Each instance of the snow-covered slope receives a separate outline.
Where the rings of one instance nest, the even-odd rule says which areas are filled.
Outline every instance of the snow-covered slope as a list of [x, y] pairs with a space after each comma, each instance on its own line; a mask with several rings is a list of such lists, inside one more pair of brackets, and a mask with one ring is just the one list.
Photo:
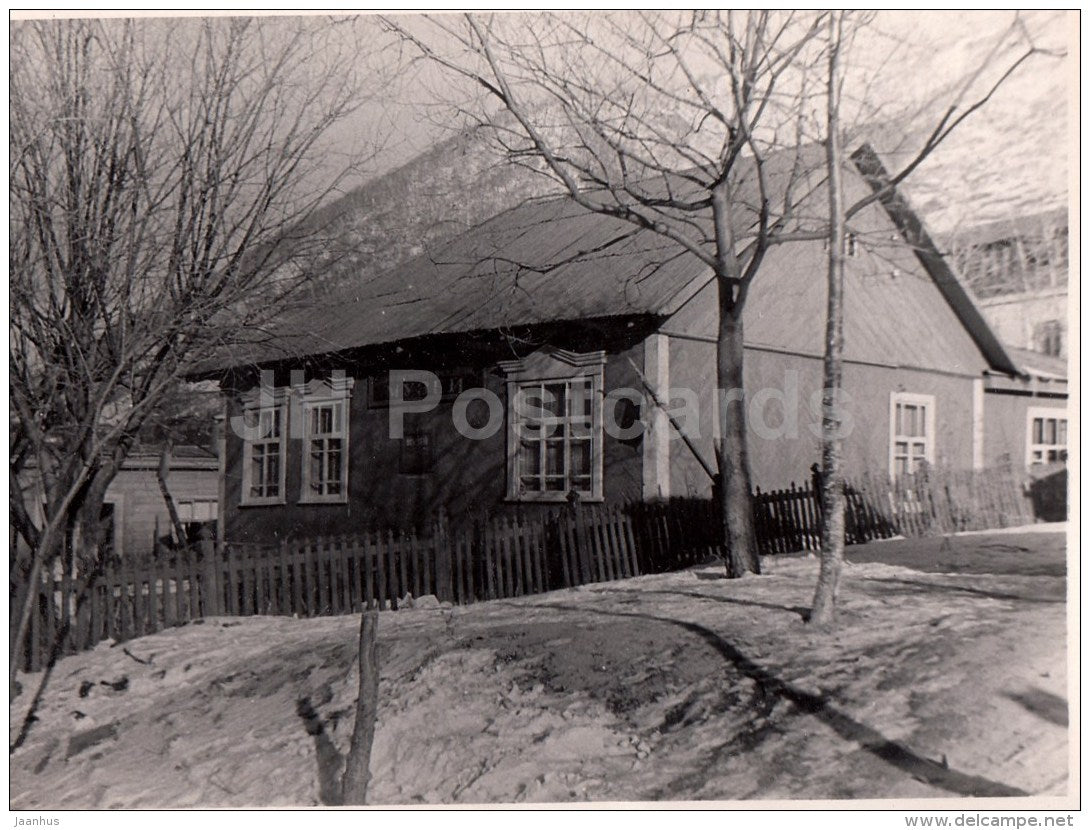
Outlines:
[[[841, 620], [834, 634], [809, 630], [800, 618], [811, 597], [817, 568], [813, 558], [769, 559], [766, 576], [727, 582], [716, 566], [462, 608], [418, 608], [379, 615], [380, 702], [372, 765], [371, 804], [802, 798], [903, 798], [1067, 792], [1067, 759], [1064, 584], [1061, 576], [932, 575], [875, 563], [847, 567]], [[273, 806], [335, 803], [336, 784], [353, 723], [357, 618], [289, 618], [214, 619], [60, 660], [28, 739], [11, 757], [11, 806], [19, 808]], [[996, 537], [954, 539], [947, 558], [1006, 556]], [[17, 726], [35, 680], [32, 675], [10, 713]]]

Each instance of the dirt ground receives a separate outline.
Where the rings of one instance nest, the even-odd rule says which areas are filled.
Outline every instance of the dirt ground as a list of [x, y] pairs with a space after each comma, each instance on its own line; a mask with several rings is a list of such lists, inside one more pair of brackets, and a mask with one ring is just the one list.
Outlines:
[[[1068, 762], [1065, 579], [1052, 562], [1063, 535], [956, 536], [954, 549], [896, 541], [849, 549], [838, 627], [832, 632], [813, 631], [803, 621], [816, 578], [817, 560], [801, 557], [767, 559], [763, 576], [727, 581], [716, 566], [464, 607], [421, 607], [380, 615], [380, 702], [372, 765], [371, 804], [780, 799], [943, 798], [1068, 794]], [[59, 661], [28, 739], [11, 757], [10, 804], [16, 808], [318, 805], [333, 803], [354, 712], [357, 616], [306, 620], [255, 618], [209, 620]], [[27, 690], [10, 709], [14, 731], [31, 695]], [[945, 568], [948, 555], [967, 569], [939, 574], [911, 568]]]
[[882, 562], [934, 573], [966, 573], [1064, 577], [1066, 573], [1066, 524], [1037, 525], [1032, 532], [1020, 531], [986, 534], [967, 534], [873, 543], [847, 547], [846, 560], [854, 563]]

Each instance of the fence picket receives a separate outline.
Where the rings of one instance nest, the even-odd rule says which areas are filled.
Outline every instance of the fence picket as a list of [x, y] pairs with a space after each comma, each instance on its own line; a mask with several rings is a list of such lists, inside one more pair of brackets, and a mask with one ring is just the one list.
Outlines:
[[513, 586], [514, 590], [511, 596], [520, 596], [528, 593], [526, 586], [527, 575], [524, 571], [522, 556], [522, 548], [520, 535], [521, 530], [517, 517], [512, 517], [508, 523], [505, 519], [506, 528], [507, 546], [509, 552]]
[[397, 610], [399, 602], [403, 595], [399, 583], [399, 544], [393, 530], [386, 534], [386, 564], [387, 586], [387, 599], [391, 610]]
[[590, 531], [588, 514], [584, 511], [578, 511], [575, 517], [575, 537], [579, 554], [581, 580], [579, 584], [590, 584], [597, 581], [596, 571], [595, 550]]
[[[83, 650], [106, 638], [123, 641], [208, 615], [293, 614], [301, 616], [354, 612], [373, 607], [397, 609], [403, 595], [434, 595], [442, 601], [459, 603], [526, 595], [680, 567], [722, 552], [718, 508], [711, 500], [678, 499], [668, 502], [569, 506], [542, 514], [502, 513], [449, 529], [442, 516], [423, 530], [372, 532], [350, 536], [281, 541], [276, 546], [203, 543], [161, 553], [159, 559], [127, 559], [90, 578], [55, 565], [42, 572], [37, 586], [12, 586], [15, 598], [32, 592], [29, 636], [19, 659], [21, 666], [41, 668], [52, 654]], [[969, 471], [925, 467], [914, 473], [897, 476], [868, 472], [844, 482], [845, 537], [848, 544], [900, 534], [911, 536], [1002, 526], [1023, 522], [1031, 505], [1016, 473], [1000, 469]], [[780, 490], [753, 492], [754, 525], [761, 554], [819, 549], [822, 520], [821, 492], [812, 480]]]
[[148, 626], [147, 599], [144, 590], [145, 577], [147, 572], [145, 567], [139, 564], [134, 564], [133, 571], [133, 613], [134, 617], [133, 636], [140, 637], [150, 633]]
[[637, 547], [632, 518], [630, 514], [619, 510], [619, 516], [622, 521], [623, 531], [626, 537], [628, 551], [630, 574], [633, 577], [641, 575], [640, 566], [637, 555]]
[[498, 598], [497, 583], [497, 575], [493, 546], [493, 536], [489, 522], [483, 521], [481, 525], [482, 536], [481, 541], [485, 571], [484, 580], [487, 587], [485, 595], [489, 600]]
[[180, 625], [186, 621], [186, 615], [184, 599], [184, 555], [187, 548], [181, 548], [176, 552], [172, 562], [173, 591], [172, 614], [172, 625]]
[[197, 574], [197, 552], [192, 548], [187, 548], [185, 552], [186, 587], [187, 589], [186, 596], [188, 619], [193, 620], [203, 616], [201, 605]]
[[544, 551], [545, 544], [544, 537], [547, 525], [544, 521], [539, 523], [535, 522], [529, 523], [527, 527], [527, 541], [533, 576], [533, 584], [532, 589], [533, 593], [545, 593], [548, 589], [548, 581]]
[[338, 571], [338, 576], [340, 583], [340, 613], [345, 614], [356, 612], [353, 600], [352, 579], [352, 566], [354, 559], [354, 547], [350, 537], [341, 537], [341, 551], [339, 567], [334, 569]]
[[374, 572], [374, 595], [378, 609], [384, 610], [386, 606], [388, 588], [387, 561], [387, 554], [383, 536], [376, 531], [373, 536]]
[[592, 533], [597, 551], [597, 556], [599, 581], [613, 581], [612, 553], [610, 549], [608, 536], [605, 525], [603, 511], [598, 507], [594, 507], [591, 512]]
[[464, 554], [465, 534], [455, 529], [450, 534], [452, 557], [452, 565], [454, 590], [453, 601], [463, 605], [468, 602], [467, 588], [465, 580], [465, 572], [463, 558]]

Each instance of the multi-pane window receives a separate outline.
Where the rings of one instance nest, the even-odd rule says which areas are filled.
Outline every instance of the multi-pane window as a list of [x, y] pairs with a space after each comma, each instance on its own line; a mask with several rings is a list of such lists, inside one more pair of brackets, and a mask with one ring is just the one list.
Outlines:
[[514, 407], [516, 451], [515, 472], [519, 497], [563, 498], [573, 490], [584, 497], [595, 497], [595, 466], [601, 440], [595, 410], [597, 403], [592, 377], [571, 378], [518, 384], [518, 396]]
[[891, 423], [890, 468], [893, 475], [898, 476], [916, 472], [923, 463], [932, 463], [934, 450], [934, 398], [929, 396], [894, 393], [891, 400]]
[[284, 499], [285, 409], [282, 405], [268, 407], [252, 408], [247, 410], [249, 425], [244, 445], [243, 504], [281, 503]]
[[1063, 341], [1064, 327], [1061, 320], [1048, 320], [1037, 325], [1034, 329], [1034, 347], [1037, 351], [1050, 356], [1061, 357], [1064, 353], [1064, 346]]
[[1028, 415], [1027, 466], [1063, 462], [1067, 461], [1067, 433], [1068, 421], [1066, 415], [1060, 411], [1041, 408], [1031, 408]]
[[344, 501], [347, 493], [347, 433], [346, 400], [306, 402], [303, 406], [304, 428], [304, 457], [302, 501]]

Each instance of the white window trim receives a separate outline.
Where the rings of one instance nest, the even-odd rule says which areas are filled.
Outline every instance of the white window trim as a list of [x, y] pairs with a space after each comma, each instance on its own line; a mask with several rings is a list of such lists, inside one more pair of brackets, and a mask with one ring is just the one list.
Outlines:
[[104, 498], [104, 504], [113, 504], [113, 535], [112, 544], [114, 556], [119, 558], [124, 556], [123, 544], [124, 536], [123, 530], [125, 517], [124, 516], [125, 500], [123, 492], [115, 495], [109, 495]]
[[548, 351], [537, 352], [521, 360], [500, 362], [500, 366], [506, 374], [508, 410], [507, 423], [507, 500], [528, 503], [566, 503], [569, 492], [522, 492], [519, 465], [520, 447], [514, 401], [520, 387], [534, 383], [561, 382], [587, 377], [591, 382], [591, 494], [580, 496], [582, 503], [595, 503], [604, 501], [603, 489], [604, 432], [603, 425], [605, 351], [579, 353], [557, 349]]
[[[1033, 423], [1036, 418], [1061, 419], [1067, 422], [1067, 430], [1070, 431], [1070, 420], [1066, 408], [1054, 407], [1029, 407], [1027, 411], [1025, 453], [1025, 465], [1028, 470], [1033, 464], [1032, 456], [1034, 448], [1048, 449], [1062, 446], [1066, 451], [1069, 447], [1069, 443], [1061, 444], [1037, 444], [1033, 442]], [[1045, 465], [1055, 462], [1041, 461]], [[1068, 442], [1071, 440], [1068, 433]]]
[[[302, 445], [301, 454], [301, 487], [299, 504], [346, 504], [348, 499], [351, 423], [351, 392], [355, 379], [339, 376], [330, 381], [316, 380], [293, 388], [293, 394], [297, 396], [299, 405], [293, 408], [301, 420]], [[310, 488], [310, 423], [309, 412], [316, 407], [337, 403], [343, 404], [342, 420], [341, 449], [342, 456], [341, 473], [341, 492], [334, 494], [313, 494]]]
[[[270, 401], [268, 389], [264, 390], [264, 394], [255, 389], [243, 399], [243, 415], [247, 425], [259, 423], [261, 410], [279, 410], [280, 416], [278, 495], [258, 497], [251, 494], [252, 484], [252, 454], [254, 441], [243, 436], [243, 453], [242, 488], [240, 506], [246, 507], [253, 506], [282, 505], [286, 503], [286, 481], [288, 421], [287, 389], [273, 389]], [[260, 442], [265, 443], [264, 439], [259, 438]]]
[[896, 475], [895, 471], [896, 417], [896, 408], [898, 404], [921, 405], [925, 407], [925, 460], [929, 466], [934, 464], [936, 435], [935, 427], [936, 417], [936, 400], [934, 395], [899, 392], [891, 392], [889, 406], [888, 455], [888, 470], [891, 477]]

